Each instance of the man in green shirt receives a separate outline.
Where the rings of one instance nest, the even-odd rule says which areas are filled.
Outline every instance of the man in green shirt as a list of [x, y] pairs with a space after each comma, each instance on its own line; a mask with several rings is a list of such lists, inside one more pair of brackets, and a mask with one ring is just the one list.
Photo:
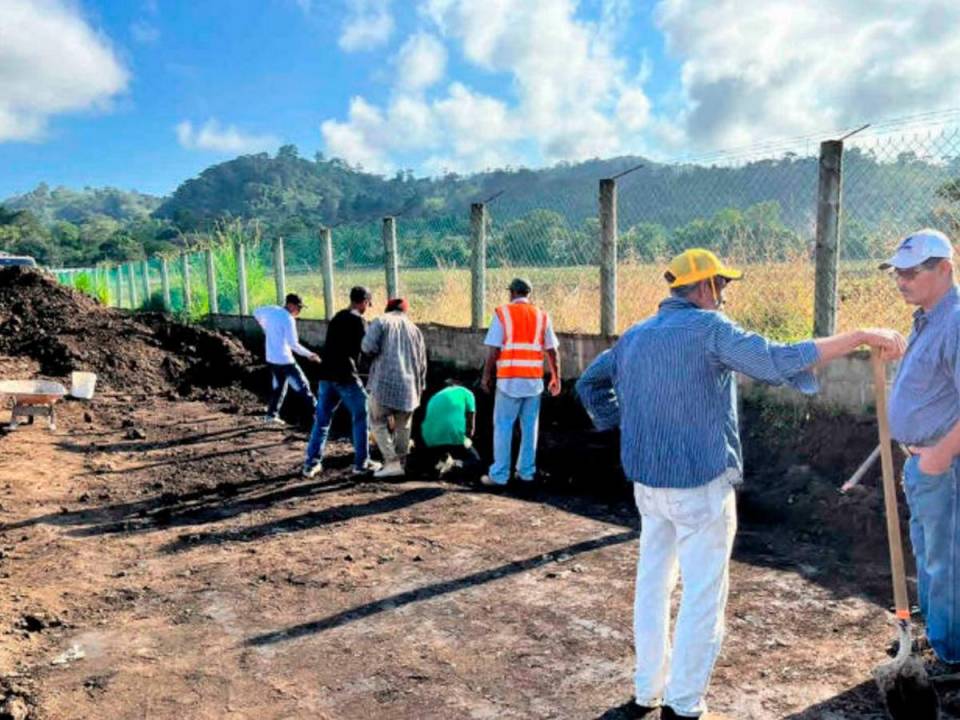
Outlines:
[[476, 407], [474, 393], [453, 381], [448, 381], [448, 387], [435, 394], [428, 402], [424, 419], [421, 426], [421, 434], [425, 448], [423, 461], [424, 469], [435, 468], [440, 476], [456, 468], [462, 468], [463, 476], [476, 475], [481, 468], [481, 460], [470, 439], [474, 435]]

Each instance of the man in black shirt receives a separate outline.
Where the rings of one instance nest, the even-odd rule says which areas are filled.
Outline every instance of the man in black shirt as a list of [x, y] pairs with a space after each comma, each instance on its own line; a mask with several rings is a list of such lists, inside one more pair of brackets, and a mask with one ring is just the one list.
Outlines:
[[372, 296], [367, 288], [358, 285], [350, 290], [350, 307], [338, 312], [329, 323], [324, 346], [321, 355], [320, 378], [315, 420], [307, 449], [302, 473], [304, 477], [312, 478], [322, 471], [322, 457], [334, 412], [342, 402], [350, 412], [352, 419], [352, 437], [355, 454], [354, 474], [378, 471], [382, 465], [370, 459], [368, 453], [367, 394], [359, 378], [358, 365], [361, 354], [361, 343], [366, 331], [366, 323], [363, 316], [369, 306]]

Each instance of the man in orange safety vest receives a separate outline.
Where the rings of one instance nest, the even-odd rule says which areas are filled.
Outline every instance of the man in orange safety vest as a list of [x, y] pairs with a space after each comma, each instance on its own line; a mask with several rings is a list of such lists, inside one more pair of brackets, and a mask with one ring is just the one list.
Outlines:
[[513, 427], [519, 417], [521, 432], [521, 440], [517, 466], [517, 476], [521, 482], [533, 482], [536, 471], [536, 453], [540, 402], [544, 387], [543, 379], [545, 358], [550, 372], [549, 391], [554, 397], [560, 393], [561, 385], [557, 338], [548, 315], [528, 301], [532, 288], [530, 281], [517, 277], [509, 285], [510, 303], [497, 307], [484, 342], [489, 349], [485, 365], [482, 384], [485, 392], [492, 392], [496, 377], [496, 390], [494, 410], [494, 463], [480, 481], [487, 486], [504, 486], [509, 482]]

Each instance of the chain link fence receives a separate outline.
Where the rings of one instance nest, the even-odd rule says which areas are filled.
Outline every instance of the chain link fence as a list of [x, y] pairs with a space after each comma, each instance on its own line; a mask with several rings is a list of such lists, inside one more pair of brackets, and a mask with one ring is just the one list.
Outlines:
[[618, 182], [619, 330], [652, 313], [667, 292], [663, 274], [667, 259], [693, 246], [711, 249], [727, 261], [744, 270], [744, 280], [728, 290], [726, 311], [743, 325], [761, 329], [780, 338], [806, 337], [811, 333], [813, 310], [813, 255], [815, 242], [818, 164], [818, 143], [802, 141], [734, 154], [709, 156], [671, 165], [642, 166]]
[[[331, 227], [333, 273], [324, 277], [324, 229], [300, 226], [266, 232], [254, 221], [223, 221], [206, 235], [183, 237], [183, 253], [166, 258], [169, 296], [163, 291], [161, 258], [148, 259], [149, 294], [143, 282], [143, 262], [133, 261], [119, 267], [60, 271], [60, 279], [117, 306], [166, 310], [197, 319], [212, 310], [211, 289], [220, 313], [241, 313], [237, 247], [244, 248], [248, 310], [277, 301], [279, 289], [301, 294], [307, 302], [304, 318], [325, 318], [347, 304], [350, 287], [363, 284], [374, 293], [374, 312], [381, 308], [388, 297], [389, 258], [396, 257], [396, 293], [407, 297], [415, 320], [469, 327], [476, 312], [485, 326], [495, 305], [505, 301], [508, 281], [519, 274], [533, 283], [536, 301], [550, 312], [558, 331], [599, 333], [602, 297], [611, 290], [601, 282], [602, 245], [597, 183], [605, 173], [616, 178], [616, 332], [653, 313], [668, 291], [662, 274], [669, 257], [690, 247], [708, 247], [745, 271], [745, 279], [728, 290], [726, 311], [744, 326], [783, 340], [809, 337], [813, 326], [819, 177], [821, 171], [820, 140], [808, 138], [664, 164], [628, 158], [539, 171], [503, 171], [501, 191], [474, 201], [482, 204], [482, 228], [472, 222], [471, 207], [429, 206], [415, 214], [380, 216]], [[869, 127], [843, 140], [839, 225], [838, 330], [874, 324], [908, 330], [911, 310], [902, 301], [893, 282], [877, 269], [878, 260], [889, 255], [902, 235], [928, 225], [960, 238], [960, 110]], [[483, 313], [473, 300], [472, 256], [482, 235], [485, 246]], [[207, 249], [212, 253], [213, 285], [207, 281]], [[324, 298], [328, 282], [336, 286], [329, 309]], [[284, 267], [276, 267], [281, 246]], [[183, 269], [189, 276], [189, 304]]]
[[960, 119], [953, 113], [931, 115], [923, 120], [905, 124], [894, 122], [869, 129], [845, 141], [843, 159], [843, 211], [840, 229], [841, 269], [839, 280], [840, 307], [839, 311], [840, 327], [845, 328], [867, 323], [907, 330], [910, 325], [910, 309], [906, 307], [892, 279], [884, 277], [877, 267], [879, 262], [892, 254], [898, 239], [919, 228], [932, 227], [943, 231], [956, 242], [960, 239]]
[[487, 205], [487, 271], [485, 303], [489, 315], [494, 307], [508, 300], [507, 286], [513, 277], [522, 276], [531, 281], [536, 301], [549, 311], [556, 329], [571, 332], [599, 332], [598, 310], [600, 299], [597, 263], [599, 258], [599, 222], [597, 214], [596, 180], [587, 177], [573, 182], [559, 183], [548, 177], [532, 181], [524, 187], [505, 192]]

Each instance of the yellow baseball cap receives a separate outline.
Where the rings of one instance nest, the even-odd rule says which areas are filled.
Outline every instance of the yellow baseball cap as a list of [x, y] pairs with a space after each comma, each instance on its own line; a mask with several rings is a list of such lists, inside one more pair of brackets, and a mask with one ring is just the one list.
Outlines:
[[742, 271], [727, 267], [713, 252], [702, 248], [691, 248], [674, 257], [670, 262], [667, 269], [669, 283], [669, 287], [674, 288], [695, 283], [712, 277], [719, 276], [731, 280], [742, 279]]

